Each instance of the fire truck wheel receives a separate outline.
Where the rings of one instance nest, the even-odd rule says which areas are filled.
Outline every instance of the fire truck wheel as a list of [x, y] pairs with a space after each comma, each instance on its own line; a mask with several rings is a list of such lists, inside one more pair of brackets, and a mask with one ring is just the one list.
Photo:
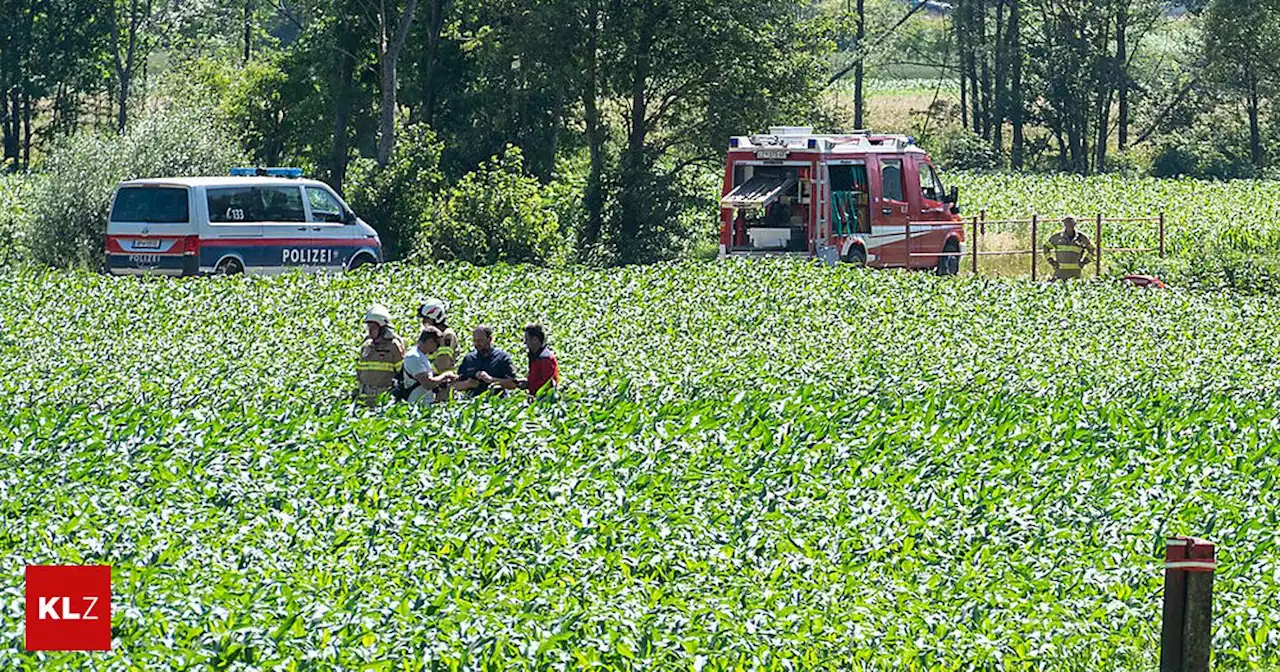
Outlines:
[[[938, 276], [953, 276], [958, 274], [960, 261], [958, 256], [943, 256], [938, 259], [936, 271]], [[953, 239], [949, 239], [944, 246], [943, 251], [952, 253], [959, 252], [959, 245], [957, 241]]]
[[845, 255], [843, 261], [850, 264], [860, 267], [866, 267], [867, 257], [865, 250], [859, 245], [852, 245]]

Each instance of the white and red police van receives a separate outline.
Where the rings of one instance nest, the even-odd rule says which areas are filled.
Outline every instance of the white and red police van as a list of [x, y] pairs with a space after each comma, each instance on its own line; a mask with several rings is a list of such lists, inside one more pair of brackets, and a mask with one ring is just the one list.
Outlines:
[[357, 217], [339, 196], [325, 183], [302, 178], [299, 168], [237, 168], [227, 177], [162, 178], [125, 181], [118, 186], [112, 200], [105, 243], [108, 273], [119, 275], [192, 275], [212, 273], [273, 273], [295, 268], [310, 270], [342, 270], [383, 261], [381, 242], [375, 230]]
[[885, 267], [934, 268], [942, 275], [956, 274], [964, 235], [954, 186], [948, 194], [928, 155], [907, 136], [859, 132], [843, 135], [815, 134], [803, 127], [772, 127], [770, 133], [730, 138], [722, 189], [720, 256], [793, 255]]

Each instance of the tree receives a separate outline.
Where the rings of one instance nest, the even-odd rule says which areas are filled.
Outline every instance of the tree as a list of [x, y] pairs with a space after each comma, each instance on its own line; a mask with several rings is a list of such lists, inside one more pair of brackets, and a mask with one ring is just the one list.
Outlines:
[[128, 105], [136, 66], [141, 57], [145, 57], [146, 43], [145, 31], [149, 28], [153, 18], [152, 0], [110, 0], [107, 4], [111, 50], [111, 63], [118, 88], [118, 101], [117, 130], [124, 131], [128, 120]]
[[390, 160], [395, 143], [398, 79], [397, 70], [400, 57], [415, 16], [418, 0], [404, 0], [404, 7], [399, 9], [397, 0], [364, 0], [366, 8], [371, 14], [378, 31], [376, 52], [378, 61], [381, 102], [377, 156], [378, 163], [384, 167]]
[[1271, 63], [1271, 56], [1280, 45], [1276, 35], [1280, 27], [1279, 4], [1274, 0], [1211, 0], [1206, 8], [1204, 32], [1206, 39], [1205, 49], [1209, 72], [1218, 85], [1226, 92], [1243, 98], [1248, 117], [1250, 154], [1254, 165], [1260, 167], [1264, 164], [1260, 115], [1262, 98], [1277, 76], [1277, 70]]

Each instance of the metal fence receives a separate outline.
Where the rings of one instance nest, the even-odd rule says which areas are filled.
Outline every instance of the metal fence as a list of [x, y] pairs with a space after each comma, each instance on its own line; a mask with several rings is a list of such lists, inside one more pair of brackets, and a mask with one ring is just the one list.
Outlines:
[[[916, 253], [911, 251], [911, 226], [936, 226], [939, 222], [929, 221], [906, 222], [905, 228], [908, 259], [926, 257], [936, 258], [949, 256], [970, 257], [972, 274], [979, 273], [979, 257], [1027, 255], [1031, 256], [1031, 279], [1037, 279], [1037, 268], [1041, 252], [1039, 244], [1039, 227], [1042, 222], [1059, 222], [1066, 217], [1045, 218], [1035, 213], [1028, 219], [988, 220], [984, 210], [968, 221], [970, 233], [968, 237], [969, 248], [968, 252], [938, 252]], [[1092, 261], [1097, 275], [1101, 275], [1104, 253], [1122, 253], [1155, 252], [1162, 258], [1166, 255], [1166, 227], [1165, 214], [1161, 212], [1151, 217], [1123, 217], [1109, 218], [1099, 214], [1091, 218], [1075, 217], [1079, 231], [1086, 222], [1091, 221], [1095, 224], [1093, 245], [1095, 253]], [[1103, 245], [1105, 224], [1154, 223], [1157, 229], [1157, 245], [1153, 247], [1107, 247]], [[999, 226], [1029, 226], [1032, 243], [1030, 250], [997, 250], [985, 251], [981, 249], [988, 225]]]

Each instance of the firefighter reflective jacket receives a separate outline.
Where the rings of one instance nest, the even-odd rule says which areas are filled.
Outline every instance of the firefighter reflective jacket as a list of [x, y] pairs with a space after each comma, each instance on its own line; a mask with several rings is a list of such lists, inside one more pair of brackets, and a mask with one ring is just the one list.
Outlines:
[[377, 339], [366, 338], [361, 348], [356, 368], [359, 387], [359, 395], [365, 403], [371, 405], [375, 404], [379, 395], [392, 389], [396, 377], [400, 371], [405, 352], [403, 341], [394, 332], [390, 327], [384, 327]]
[[1056, 261], [1054, 279], [1080, 278], [1084, 265], [1088, 263], [1093, 251], [1091, 243], [1083, 233], [1076, 231], [1074, 237], [1068, 238], [1064, 232], [1058, 232], [1051, 236], [1044, 249], [1051, 260]]

